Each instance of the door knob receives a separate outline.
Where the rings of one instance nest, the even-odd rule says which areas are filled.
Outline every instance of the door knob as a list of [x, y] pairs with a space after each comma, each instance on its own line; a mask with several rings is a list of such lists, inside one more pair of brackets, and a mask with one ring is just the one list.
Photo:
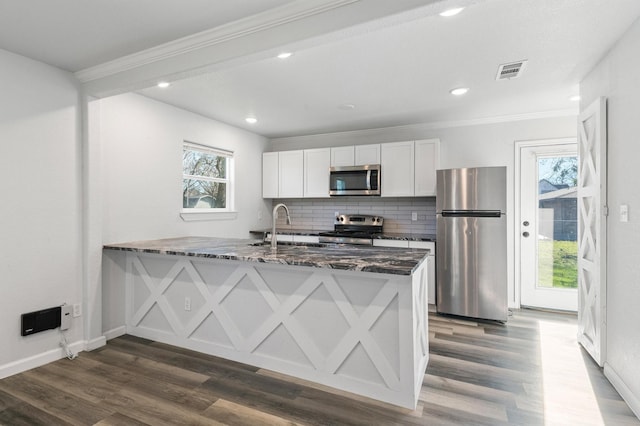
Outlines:
[[523, 237], [529, 237], [530, 233], [529, 235], [529, 232], [526, 231], [522, 233]]

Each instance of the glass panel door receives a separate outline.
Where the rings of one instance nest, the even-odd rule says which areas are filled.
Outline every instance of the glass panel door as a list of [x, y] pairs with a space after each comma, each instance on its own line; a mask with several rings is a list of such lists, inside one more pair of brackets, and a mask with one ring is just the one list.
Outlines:
[[520, 281], [521, 305], [526, 306], [573, 311], [577, 311], [577, 190], [578, 168], [576, 144], [560, 144], [558, 145], [542, 145], [521, 147], [520, 155]]
[[546, 288], [567, 289], [577, 289], [577, 283], [577, 156], [566, 156], [538, 157], [538, 279], [537, 286]]

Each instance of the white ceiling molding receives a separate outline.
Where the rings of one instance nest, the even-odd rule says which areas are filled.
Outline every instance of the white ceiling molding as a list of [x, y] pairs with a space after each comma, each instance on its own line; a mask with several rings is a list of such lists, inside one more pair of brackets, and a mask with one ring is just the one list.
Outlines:
[[422, 126], [426, 128], [445, 128], [460, 127], [491, 124], [529, 120], [573, 116], [577, 117], [579, 113], [579, 108], [571, 108], [569, 109], [564, 109], [518, 114], [464, 120], [454, 121], [444, 121], [440, 122], [426, 123]]
[[303, 2], [293, 2], [277, 8], [208, 30], [188, 36], [98, 65], [76, 72], [75, 76], [84, 83], [136, 68], [154, 62], [222, 43], [285, 24], [299, 20], [362, 0], [307, 0]]
[[415, 133], [415, 131], [463, 127], [503, 123], [529, 120], [564, 117], [577, 117], [579, 113], [579, 108], [573, 108], [549, 111], [491, 117], [475, 119], [411, 124], [407, 125], [340, 132], [276, 138], [271, 138], [269, 142], [274, 142], [280, 144], [308, 139], [310, 141], [322, 139], [328, 135], [334, 135], [336, 141], [345, 140], [349, 141], [358, 140], [358, 137], [364, 137], [364, 140], [373, 140], [382, 133]]

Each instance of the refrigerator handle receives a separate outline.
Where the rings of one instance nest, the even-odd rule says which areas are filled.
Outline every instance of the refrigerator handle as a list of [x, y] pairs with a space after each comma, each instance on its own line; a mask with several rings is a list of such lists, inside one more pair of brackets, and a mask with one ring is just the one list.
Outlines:
[[499, 218], [503, 214], [499, 211], [473, 211], [467, 210], [469, 211], [442, 211], [441, 214], [442, 217], [471, 217], [492, 218]]

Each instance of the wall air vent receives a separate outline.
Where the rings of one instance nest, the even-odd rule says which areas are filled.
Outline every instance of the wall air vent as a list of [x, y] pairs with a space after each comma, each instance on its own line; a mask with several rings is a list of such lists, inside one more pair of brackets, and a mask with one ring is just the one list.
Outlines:
[[509, 63], [499, 65], [498, 71], [496, 76], [496, 80], [512, 79], [513, 78], [519, 77], [527, 61], [525, 60]]

